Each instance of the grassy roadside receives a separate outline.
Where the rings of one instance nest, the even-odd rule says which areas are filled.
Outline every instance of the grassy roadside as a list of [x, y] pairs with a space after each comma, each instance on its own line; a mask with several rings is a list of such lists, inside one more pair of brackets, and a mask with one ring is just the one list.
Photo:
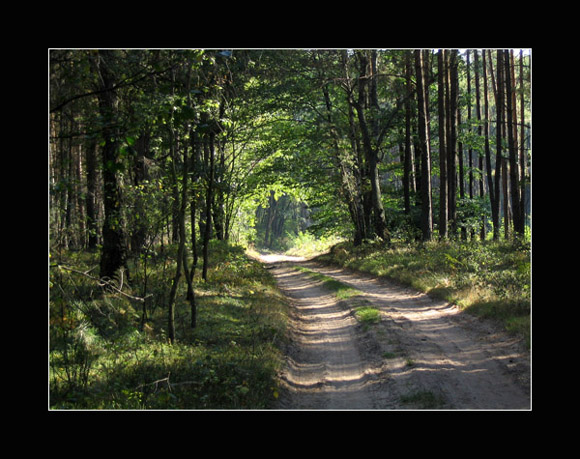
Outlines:
[[395, 244], [392, 248], [386, 249], [380, 245], [371, 243], [355, 247], [352, 243], [344, 242], [336, 245], [326, 254], [319, 256], [316, 260], [390, 278], [439, 298], [455, 303], [470, 313], [498, 321], [510, 332], [522, 337], [529, 348], [530, 342], [530, 303], [531, 297], [529, 245], [506, 242], [431, 242], [424, 244]]
[[[196, 277], [194, 284], [197, 301], [197, 327], [191, 330], [189, 304], [185, 299], [185, 281], [180, 284], [176, 306], [176, 325], [177, 343], [169, 345], [166, 338], [167, 316], [166, 302], [175, 264], [165, 256], [151, 259], [147, 268], [148, 316], [146, 323], [141, 322], [142, 304], [117, 294], [104, 292], [89, 279], [59, 268], [58, 264], [73, 266], [84, 272], [99, 262], [97, 254], [71, 253], [51, 264], [50, 275], [51, 288], [49, 313], [50, 327], [49, 371], [50, 407], [54, 409], [245, 409], [268, 408], [277, 397], [276, 375], [282, 363], [280, 346], [285, 338], [287, 305], [272, 276], [260, 263], [246, 257], [241, 248], [215, 243], [212, 248], [212, 255], [207, 284]], [[133, 265], [131, 287], [124, 286], [124, 292], [139, 296], [146, 275], [142, 265]]]

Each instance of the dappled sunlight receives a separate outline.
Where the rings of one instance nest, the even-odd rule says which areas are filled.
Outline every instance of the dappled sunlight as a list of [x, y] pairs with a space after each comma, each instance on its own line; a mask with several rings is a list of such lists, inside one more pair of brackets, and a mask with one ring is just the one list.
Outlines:
[[367, 376], [367, 368], [354, 343], [354, 326], [356, 322], [349, 309], [344, 307], [334, 294], [325, 289], [320, 281], [315, 280], [307, 273], [298, 270], [289, 273], [286, 268], [281, 267], [275, 270], [280, 286], [293, 300], [296, 314], [292, 316], [292, 340], [298, 351], [289, 356], [285, 370], [281, 378], [282, 386], [294, 396], [300, 395], [300, 401], [292, 403], [294, 407], [305, 408], [320, 407], [343, 408], [372, 408], [372, 401], [364, 387]]
[[[529, 405], [529, 398], [520, 388], [511, 384], [504, 374], [518, 357], [511, 347], [513, 342], [509, 341], [499, 345], [485, 339], [485, 332], [478, 341], [470, 331], [458, 325], [465, 323], [461, 308], [442, 300], [436, 300], [423, 293], [386, 281], [307, 261], [308, 269], [358, 290], [357, 298], [362, 298], [380, 311], [381, 320], [370, 329], [379, 342], [374, 346], [385, 349], [381, 363], [375, 362], [373, 366], [364, 363], [366, 356], [353, 349], [352, 301], [340, 307], [335, 297], [323, 288], [323, 284], [299, 271], [286, 267], [277, 271], [281, 285], [295, 301], [296, 310], [299, 315], [295, 320], [294, 337], [301, 351], [294, 359], [285, 377], [287, 386], [295, 393], [306, 396], [305, 403], [322, 404], [336, 406], [354, 406], [346, 401], [347, 396], [360, 397], [366, 404], [368, 391], [381, 391], [375, 404], [398, 407], [408, 394], [426, 394], [443, 407], [475, 409], [496, 408], [526, 409]], [[467, 321], [473, 328], [478, 324]]]

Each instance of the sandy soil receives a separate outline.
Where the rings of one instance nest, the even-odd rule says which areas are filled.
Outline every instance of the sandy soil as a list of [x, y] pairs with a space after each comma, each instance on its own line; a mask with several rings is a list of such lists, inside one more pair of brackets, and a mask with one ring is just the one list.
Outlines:
[[[269, 255], [261, 258], [276, 278], [282, 291], [290, 298], [292, 306], [286, 364], [280, 376], [281, 390], [277, 408], [283, 409], [530, 409], [530, 355], [518, 340], [498, 330], [494, 325], [459, 311], [457, 307], [386, 280], [293, 257]], [[360, 296], [341, 301], [317, 282], [293, 267], [299, 264], [335, 278], [362, 291]], [[352, 311], [363, 299], [381, 310], [381, 321], [377, 324], [367, 325], [358, 323]]]

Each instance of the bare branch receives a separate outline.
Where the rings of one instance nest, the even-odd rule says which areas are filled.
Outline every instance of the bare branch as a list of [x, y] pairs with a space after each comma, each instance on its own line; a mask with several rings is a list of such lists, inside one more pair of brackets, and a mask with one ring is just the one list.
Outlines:
[[150, 294], [144, 297], [137, 297], [126, 293], [121, 290], [123, 286], [123, 276], [121, 273], [121, 279], [120, 286], [118, 287], [114, 285], [112, 280], [93, 276], [88, 273], [96, 268], [96, 266], [84, 272], [64, 265], [58, 264], [58, 268], [82, 275], [97, 282], [100, 287], [105, 287], [111, 288], [118, 293], [132, 300], [143, 302], [154, 294]]

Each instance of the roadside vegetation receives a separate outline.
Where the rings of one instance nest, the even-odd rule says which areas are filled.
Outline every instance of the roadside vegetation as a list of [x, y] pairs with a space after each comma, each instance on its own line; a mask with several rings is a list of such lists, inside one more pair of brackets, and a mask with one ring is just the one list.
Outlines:
[[429, 294], [456, 304], [471, 313], [498, 321], [510, 332], [523, 337], [529, 348], [530, 342], [530, 327], [531, 295], [530, 244], [520, 241], [482, 242], [452, 241], [438, 242], [433, 241], [425, 243], [410, 243], [396, 242], [388, 249], [378, 243], [368, 243], [356, 246], [349, 242], [343, 242], [336, 245], [326, 254], [316, 257], [317, 261], [335, 264], [395, 280]]
[[[260, 263], [245, 256], [242, 248], [212, 241], [213, 260], [208, 269], [208, 282], [195, 278], [197, 309], [197, 328], [190, 327], [190, 308], [184, 284], [179, 287], [175, 311], [176, 341], [170, 345], [167, 336], [167, 302], [170, 286], [166, 279], [168, 268], [166, 258], [152, 257], [145, 271], [143, 264], [131, 266], [134, 278], [123, 286], [124, 295], [114, 291], [105, 291], [93, 280], [80, 272], [89, 272], [98, 262], [97, 254], [74, 252], [64, 253], [56, 260], [51, 260], [50, 277], [51, 286], [50, 309], [50, 406], [54, 409], [202, 409], [268, 408], [277, 396], [276, 374], [283, 360], [279, 347], [285, 338], [286, 304], [272, 277]], [[146, 319], [143, 315], [143, 303], [132, 299], [142, 288], [147, 276]]]

